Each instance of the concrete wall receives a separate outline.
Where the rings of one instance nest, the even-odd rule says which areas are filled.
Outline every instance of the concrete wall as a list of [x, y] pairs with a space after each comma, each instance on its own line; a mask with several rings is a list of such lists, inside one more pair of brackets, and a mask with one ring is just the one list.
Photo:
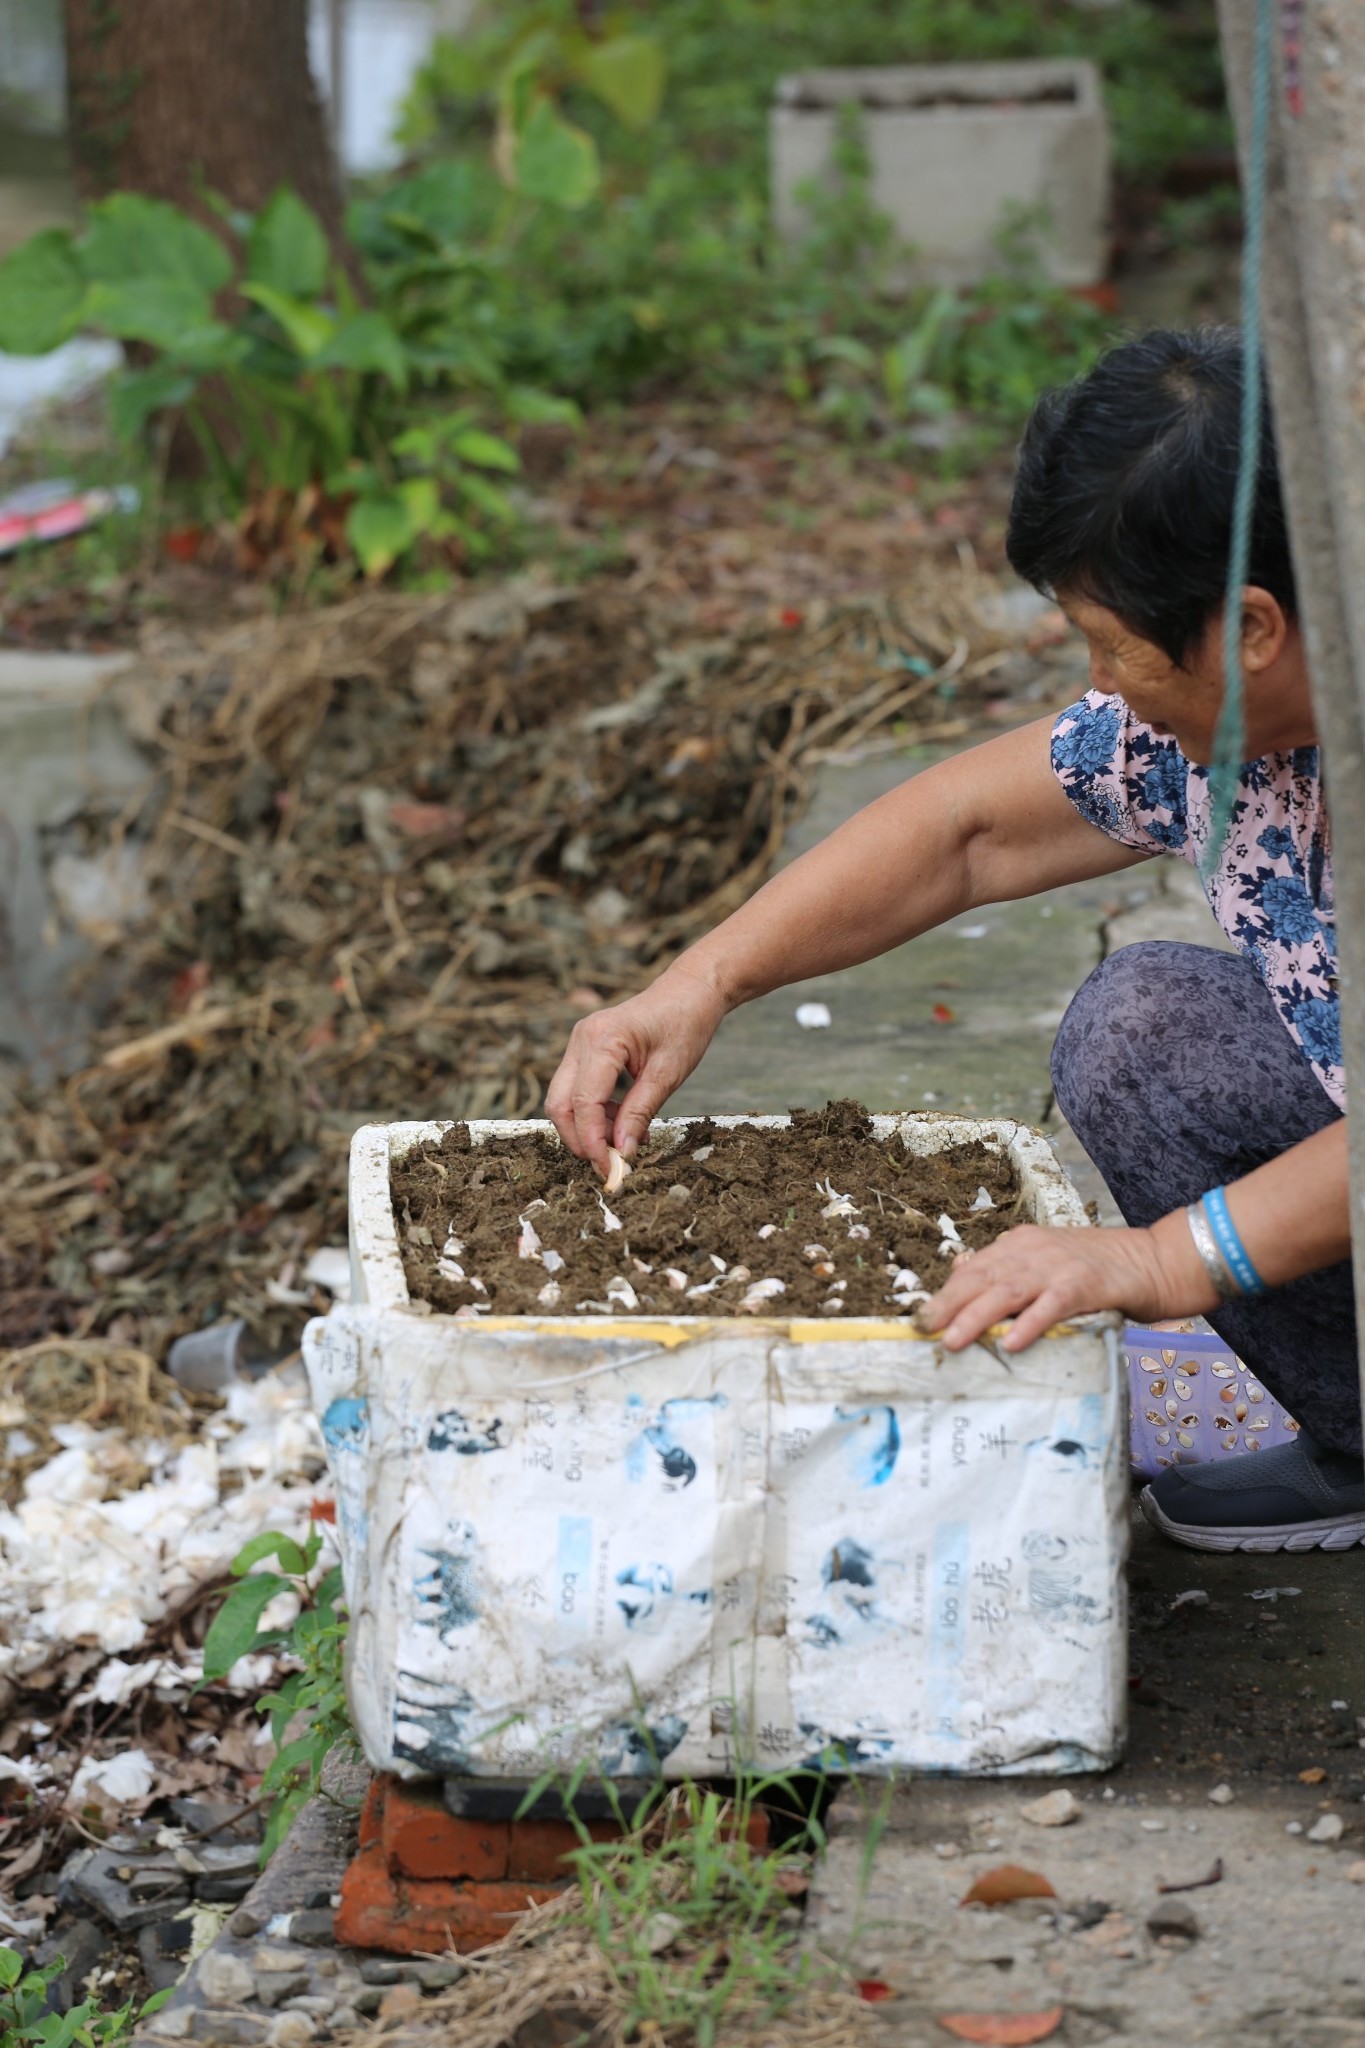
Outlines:
[[1001, 269], [997, 238], [1013, 211], [1045, 216], [1036, 238], [1045, 272], [1060, 285], [1081, 286], [1097, 283], [1107, 272], [1110, 157], [1108, 128], [1095, 67], [1080, 61], [852, 69], [804, 73], [780, 80], [769, 126], [774, 222], [785, 237], [799, 236], [807, 216], [798, 196], [802, 183], [828, 180], [842, 106], [858, 105], [872, 165], [872, 195], [913, 249], [911, 268], [916, 280], [964, 284]]

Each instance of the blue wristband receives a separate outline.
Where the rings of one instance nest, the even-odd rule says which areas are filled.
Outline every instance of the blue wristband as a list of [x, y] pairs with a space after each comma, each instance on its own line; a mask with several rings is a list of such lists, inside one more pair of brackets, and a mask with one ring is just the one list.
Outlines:
[[1204, 1195], [1202, 1206], [1217, 1245], [1235, 1282], [1243, 1295], [1260, 1296], [1267, 1290], [1231, 1219], [1224, 1189], [1220, 1187]]

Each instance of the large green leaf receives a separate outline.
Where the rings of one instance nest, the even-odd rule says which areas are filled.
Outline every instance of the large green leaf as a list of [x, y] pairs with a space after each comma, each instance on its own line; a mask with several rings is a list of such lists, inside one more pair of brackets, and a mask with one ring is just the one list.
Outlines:
[[329, 249], [327, 238], [315, 214], [292, 190], [282, 186], [254, 220], [247, 240], [246, 278], [296, 297], [313, 298], [321, 293], [326, 283]]
[[383, 576], [417, 536], [412, 513], [406, 500], [397, 490], [362, 497], [351, 507], [346, 524], [347, 535], [366, 575], [375, 579]]
[[118, 192], [92, 206], [89, 227], [80, 245], [81, 263], [88, 279], [122, 283], [135, 279], [175, 279], [211, 297], [229, 281], [233, 270], [229, 254], [218, 238], [175, 206], [134, 193]]
[[515, 157], [516, 185], [527, 197], [574, 209], [584, 206], [596, 193], [601, 178], [596, 144], [590, 134], [564, 119], [548, 99], [537, 99], [518, 135]]
[[0, 350], [21, 355], [45, 354], [69, 337], [75, 326], [84, 293], [84, 282], [73, 251], [72, 238], [64, 229], [48, 229], [34, 236], [14, 250], [0, 267]]
[[520, 460], [514, 449], [503, 439], [478, 428], [468, 428], [451, 437], [451, 445], [454, 453], [466, 463], [510, 473], [520, 471]]
[[483, 214], [482, 191], [477, 171], [471, 163], [450, 161], [437, 163], [392, 188], [384, 197], [383, 214], [405, 228], [408, 220], [418, 223], [443, 243], [461, 242], [479, 228]]
[[243, 295], [261, 306], [281, 327], [298, 354], [310, 360], [320, 354], [335, 332], [337, 324], [331, 315], [299, 298], [262, 283], [244, 283], [241, 288]]
[[254, 1650], [258, 1645], [260, 1615], [273, 1597], [290, 1586], [289, 1580], [275, 1573], [262, 1573], [247, 1578], [232, 1590], [217, 1613], [205, 1639], [203, 1668], [205, 1681], [223, 1677], [240, 1657]]
[[97, 327], [118, 339], [143, 341], [204, 368], [223, 366], [236, 358], [240, 344], [232, 329], [213, 317], [211, 302], [197, 285], [172, 278], [131, 278], [124, 281], [100, 281], [90, 285], [81, 310], [82, 323]]
[[406, 388], [409, 370], [408, 354], [398, 333], [383, 315], [375, 311], [365, 311], [341, 322], [314, 359], [318, 367], [337, 367], [383, 374], [400, 391]]
[[635, 129], [648, 128], [658, 113], [664, 87], [665, 67], [662, 46], [654, 37], [643, 34], [616, 34], [601, 42], [590, 42], [579, 55], [576, 67], [580, 81], [609, 107], [625, 125]]

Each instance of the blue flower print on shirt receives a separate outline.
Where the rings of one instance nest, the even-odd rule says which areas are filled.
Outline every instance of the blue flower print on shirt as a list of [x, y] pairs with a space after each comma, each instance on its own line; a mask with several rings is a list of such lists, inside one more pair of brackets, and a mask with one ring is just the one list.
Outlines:
[[1176, 816], [1183, 814], [1187, 771], [1183, 763], [1173, 749], [1159, 754], [1143, 778], [1142, 791], [1143, 802], [1154, 809], [1166, 809]]
[[1267, 877], [1260, 889], [1260, 904], [1273, 937], [1280, 942], [1292, 945], [1309, 943], [1319, 935], [1319, 923], [1305, 883], [1299, 875]]
[[1304, 998], [1295, 1005], [1290, 1014], [1294, 1027], [1304, 1051], [1311, 1062], [1320, 1067], [1337, 1067], [1342, 1063], [1343, 1055], [1339, 998]]
[[1294, 850], [1293, 834], [1285, 827], [1267, 826], [1255, 843], [1272, 859], [1288, 859], [1292, 857]]
[[1070, 731], [1053, 736], [1054, 759], [1058, 768], [1073, 770], [1088, 776], [1097, 775], [1111, 762], [1118, 739], [1120, 727], [1120, 712], [1111, 702], [1094, 706], [1084, 701], [1069, 709]]

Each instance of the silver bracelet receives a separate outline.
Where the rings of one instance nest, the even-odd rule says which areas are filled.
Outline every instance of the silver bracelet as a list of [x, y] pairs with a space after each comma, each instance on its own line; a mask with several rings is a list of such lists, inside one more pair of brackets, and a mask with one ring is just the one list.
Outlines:
[[1243, 1292], [1220, 1249], [1206, 1215], [1201, 1201], [1188, 1206], [1185, 1212], [1195, 1247], [1208, 1276], [1218, 1293], [1220, 1301], [1228, 1301], [1240, 1296]]

